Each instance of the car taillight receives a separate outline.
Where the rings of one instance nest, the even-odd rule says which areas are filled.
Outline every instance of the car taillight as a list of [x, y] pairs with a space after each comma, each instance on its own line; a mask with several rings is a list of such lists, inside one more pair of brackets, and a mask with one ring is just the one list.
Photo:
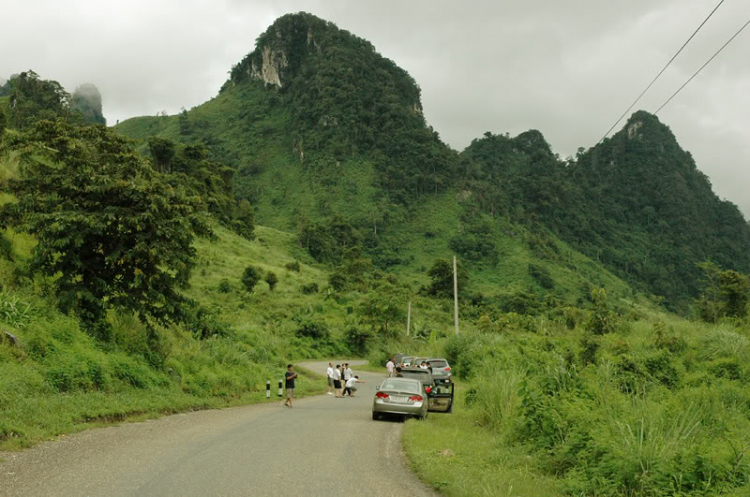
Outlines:
[[430, 387], [426, 387], [425, 390], [425, 392], [429, 394], [430, 392], [431, 394], [432, 388]]
[[449, 367], [447, 367], [443, 370], [447, 371], [451, 371], [451, 368]]
[[410, 401], [414, 401], [421, 402], [423, 399], [423, 397], [419, 395], [415, 396], [411, 396], [409, 399]]
[[389, 395], [385, 393], [381, 392], [377, 392], [379, 393], [376, 393], [376, 397], [379, 398], [385, 399], [389, 398]]

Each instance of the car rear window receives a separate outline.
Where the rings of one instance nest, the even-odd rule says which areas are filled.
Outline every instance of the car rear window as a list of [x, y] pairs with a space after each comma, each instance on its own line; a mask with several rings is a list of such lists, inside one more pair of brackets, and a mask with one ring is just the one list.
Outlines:
[[430, 363], [431, 367], [436, 368], [443, 368], [447, 366], [448, 365], [447, 361], [443, 360], [431, 360]]
[[424, 382], [429, 382], [431, 379], [431, 374], [428, 370], [424, 369], [425, 370], [402, 370], [401, 375], [407, 378], [411, 378], [418, 379]]
[[381, 390], [394, 390], [407, 392], [412, 393], [419, 393], [418, 383], [411, 381], [387, 380], [381, 385]]

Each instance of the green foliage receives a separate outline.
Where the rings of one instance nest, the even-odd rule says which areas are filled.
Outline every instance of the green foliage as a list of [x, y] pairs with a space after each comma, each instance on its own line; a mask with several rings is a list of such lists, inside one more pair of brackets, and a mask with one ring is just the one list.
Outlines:
[[400, 333], [400, 325], [405, 319], [404, 304], [406, 300], [402, 292], [395, 288], [388, 286], [384, 286], [368, 295], [362, 302], [358, 310], [364, 324], [369, 325], [372, 330], [377, 332], [382, 336], [386, 338], [392, 338], [396, 336]]
[[36, 311], [30, 303], [21, 301], [18, 296], [6, 293], [0, 293], [0, 318], [3, 322], [16, 328], [23, 328], [30, 324], [36, 316]]
[[596, 335], [601, 335], [613, 332], [616, 328], [618, 321], [616, 314], [608, 308], [606, 290], [602, 288], [597, 288], [592, 291], [592, 300], [594, 304], [594, 311], [590, 316], [586, 326], [589, 331]]
[[226, 294], [232, 292], [233, 288], [231, 283], [228, 278], [223, 278], [219, 283], [218, 288], [217, 288], [220, 293], [222, 293]]
[[6, 84], [5, 92], [9, 97], [8, 114], [9, 126], [18, 129], [22, 129], [30, 126], [38, 120], [44, 119], [53, 120], [57, 118], [68, 118], [69, 112], [70, 96], [57, 81], [41, 79], [34, 71], [30, 70], [10, 78]]
[[545, 267], [534, 264], [529, 264], [528, 267], [529, 273], [534, 280], [542, 287], [549, 290], [553, 289], [555, 287], [555, 283], [548, 269]]
[[154, 168], [163, 173], [170, 173], [172, 170], [172, 160], [174, 159], [176, 151], [174, 142], [173, 141], [157, 137], [151, 137], [148, 141], [149, 150], [154, 161]]
[[713, 323], [724, 317], [737, 318], [744, 318], [748, 313], [748, 301], [750, 294], [750, 277], [731, 270], [723, 270], [718, 266], [709, 261], [697, 265], [703, 272], [704, 289], [700, 298], [695, 301], [699, 316], [705, 322]]
[[245, 268], [242, 276], [241, 281], [244, 287], [248, 292], [252, 292], [257, 283], [262, 279], [262, 271], [254, 266], [249, 266]]
[[295, 262], [288, 263], [285, 265], [285, 269], [298, 273], [300, 273], [301, 267], [300, 269], [300, 265], [298, 261], [293, 261]]
[[[431, 284], [426, 290], [426, 294], [442, 298], [449, 298], [453, 297], [454, 284], [453, 267], [451, 263], [444, 259], [437, 259], [427, 273], [431, 280]], [[469, 281], [468, 271], [463, 266], [461, 262], [457, 262], [457, 284], [460, 292], [465, 291]]]
[[341, 263], [348, 251], [361, 245], [363, 238], [359, 231], [355, 228], [341, 216], [335, 216], [326, 222], [318, 224], [303, 220], [299, 229], [299, 241], [301, 246], [305, 248], [316, 261], [327, 263]]
[[269, 291], [273, 291], [275, 287], [278, 282], [278, 278], [275, 273], [272, 272], [268, 272], [265, 277], [265, 281], [269, 286]]
[[10, 180], [4, 191], [15, 196], [18, 201], [4, 205], [0, 214], [3, 224], [35, 236], [39, 244], [33, 249], [32, 270], [56, 279], [52, 282], [62, 308], [75, 311], [92, 330], [106, 338], [106, 329], [100, 328], [108, 308], [136, 311], [144, 320], [151, 319], [162, 324], [182, 319], [182, 305], [188, 301], [178, 290], [187, 286], [190, 272], [194, 265], [195, 253], [192, 243], [196, 235], [206, 235], [211, 232], [200, 215], [203, 205], [183, 190], [172, 187], [133, 151], [129, 143], [103, 127], [73, 127], [61, 121], [42, 121], [5, 143], [9, 149], [20, 151], [23, 167], [22, 179]]
[[301, 293], [309, 295], [309, 294], [313, 294], [318, 292], [319, 290], [319, 286], [317, 283], [313, 282], [301, 286], [300, 289]]
[[376, 336], [369, 330], [355, 323], [348, 323], [344, 332], [344, 338], [348, 346], [349, 350], [358, 355], [363, 356], [367, 354], [370, 343]]

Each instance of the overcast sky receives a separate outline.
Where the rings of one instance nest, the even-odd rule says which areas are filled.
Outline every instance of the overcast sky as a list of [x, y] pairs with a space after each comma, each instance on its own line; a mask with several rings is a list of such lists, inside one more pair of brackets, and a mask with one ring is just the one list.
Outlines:
[[[578, 147], [594, 145], [720, 0], [485, 0], [481, 1], [397, 0], [331, 0], [305, 1], [233, 0], [3, 0], [4, 19], [0, 34], [0, 78], [32, 68], [46, 79], [56, 79], [72, 92], [78, 84], [92, 82], [100, 89], [108, 122], [165, 111], [171, 114], [199, 104], [216, 95], [232, 65], [253, 49], [255, 38], [282, 14], [306, 10], [372, 42], [378, 51], [408, 71], [421, 86], [426, 119], [454, 149], [461, 150], [486, 131], [516, 134], [533, 127], [540, 130], [561, 157], [573, 155]], [[717, 194], [738, 204], [748, 219], [750, 215], [750, 31], [749, 27], [658, 115], [673, 130], [682, 146], [693, 153], [699, 168], [710, 177]], [[636, 108], [653, 111], [750, 18], [750, 1], [727, 0]]]

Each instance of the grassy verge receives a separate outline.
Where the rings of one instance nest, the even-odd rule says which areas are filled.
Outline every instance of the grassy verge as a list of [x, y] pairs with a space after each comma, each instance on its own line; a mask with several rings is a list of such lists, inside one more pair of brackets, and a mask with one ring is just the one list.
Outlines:
[[467, 410], [464, 401], [466, 386], [457, 382], [456, 403], [453, 414], [431, 413], [425, 421], [408, 420], [406, 424], [403, 437], [403, 445], [412, 470], [427, 484], [448, 496], [540, 496], [557, 495], [552, 479], [534, 474], [530, 467], [531, 460], [521, 451], [504, 446], [499, 436], [478, 425], [472, 412]]

